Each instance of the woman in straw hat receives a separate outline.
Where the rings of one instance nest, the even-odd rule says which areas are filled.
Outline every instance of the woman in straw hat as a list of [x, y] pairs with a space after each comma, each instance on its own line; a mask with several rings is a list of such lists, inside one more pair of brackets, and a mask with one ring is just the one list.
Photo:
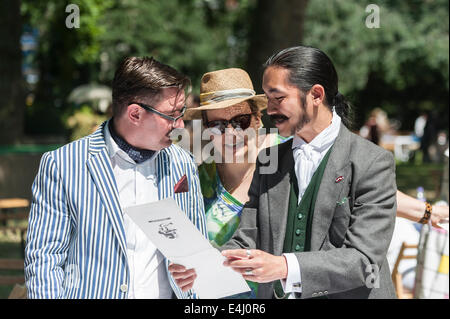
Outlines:
[[[201, 187], [204, 198], [208, 235], [213, 245], [220, 247], [232, 237], [240, 222], [240, 217], [244, 203], [248, 201], [248, 191], [255, 168], [256, 158], [260, 149], [283, 142], [283, 138], [277, 134], [257, 135], [258, 129], [262, 127], [261, 113], [267, 106], [267, 98], [263, 95], [256, 95], [250, 77], [243, 69], [231, 68], [207, 73], [203, 75], [200, 88], [200, 106], [186, 111], [186, 116], [190, 119], [202, 119], [204, 128], [208, 129], [214, 152], [214, 160], [208, 159], [199, 166], [199, 172]], [[256, 283], [248, 283], [252, 289], [251, 297], [256, 297]]]

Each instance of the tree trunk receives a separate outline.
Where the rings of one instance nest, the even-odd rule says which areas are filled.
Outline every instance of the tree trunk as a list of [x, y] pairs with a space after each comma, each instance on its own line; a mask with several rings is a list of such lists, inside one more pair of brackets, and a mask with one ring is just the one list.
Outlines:
[[20, 10], [20, 0], [1, 0], [0, 3], [0, 96], [0, 144], [12, 144], [18, 141], [23, 133], [25, 104], [23, 92], [23, 80], [21, 68], [21, 64], [22, 60], [20, 39], [22, 31], [22, 24]]
[[302, 41], [304, 20], [305, 12], [308, 0], [259, 0], [256, 10], [250, 34], [250, 41], [247, 65], [247, 69], [252, 79], [255, 89], [258, 93], [262, 92], [261, 84], [262, 82], [262, 65], [271, 55], [280, 50], [288, 47], [300, 45]]

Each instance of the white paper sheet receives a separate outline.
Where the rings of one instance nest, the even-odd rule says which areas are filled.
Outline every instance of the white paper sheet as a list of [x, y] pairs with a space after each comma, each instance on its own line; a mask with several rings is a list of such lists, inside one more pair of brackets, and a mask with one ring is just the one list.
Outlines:
[[239, 293], [250, 291], [249, 287], [242, 276], [228, 267], [223, 266], [223, 262], [226, 258], [215, 248], [208, 241], [181, 210], [172, 198], [146, 204], [133, 206], [123, 209], [169, 261], [182, 265], [189, 269], [194, 268], [197, 274], [193, 288], [200, 298], [207, 299], [221, 298]]

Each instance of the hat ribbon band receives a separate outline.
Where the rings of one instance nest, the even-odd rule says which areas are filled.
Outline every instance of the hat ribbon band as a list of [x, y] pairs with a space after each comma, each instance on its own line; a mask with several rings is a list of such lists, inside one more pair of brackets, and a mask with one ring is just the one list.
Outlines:
[[234, 89], [218, 91], [209, 92], [200, 94], [200, 105], [206, 105], [232, 99], [240, 98], [244, 98], [248, 97], [255, 96], [256, 92], [254, 90], [241, 88], [243, 89]]

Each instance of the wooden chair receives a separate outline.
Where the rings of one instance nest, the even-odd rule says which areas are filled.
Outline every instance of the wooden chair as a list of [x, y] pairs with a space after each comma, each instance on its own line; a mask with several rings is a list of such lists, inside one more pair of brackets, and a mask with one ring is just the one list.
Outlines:
[[0, 259], [0, 270], [4, 271], [5, 270], [20, 270], [22, 271], [22, 275], [18, 276], [19, 275], [4, 275], [0, 274], [0, 285], [6, 285], [23, 284], [25, 281], [23, 272], [24, 270], [24, 260], [22, 259]]
[[27, 299], [27, 290], [25, 286], [25, 285], [16, 284], [8, 297], [8, 299]]
[[398, 269], [401, 261], [407, 259], [417, 259], [417, 253], [413, 255], [406, 255], [404, 250], [411, 249], [417, 249], [418, 245], [407, 244], [403, 242], [401, 247], [395, 264], [392, 273], [392, 279], [394, 286], [396, 290], [397, 296], [400, 299], [413, 299], [413, 292], [408, 290], [403, 287], [402, 274], [398, 272]]
[[5, 275], [0, 272], [0, 285], [8, 286], [15, 285], [9, 294], [8, 299], [26, 299], [26, 289], [24, 285], [25, 280], [24, 275], [24, 259], [0, 259], [0, 271], [11, 270], [21, 270], [22, 274], [20, 275]]
[[4, 199], [0, 199], [0, 209], [7, 209], [24, 208], [28, 208], [29, 206], [29, 202], [27, 199], [19, 198], [8, 198]]
[[25, 238], [27, 229], [27, 225], [9, 225], [8, 222], [14, 220], [19, 221], [28, 219], [29, 207], [30, 203], [27, 199], [17, 198], [9, 198], [5, 199], [0, 199], [0, 232], [8, 232], [6, 231], [16, 232], [20, 234], [21, 244], [21, 250], [22, 256], [24, 256], [25, 242]]

